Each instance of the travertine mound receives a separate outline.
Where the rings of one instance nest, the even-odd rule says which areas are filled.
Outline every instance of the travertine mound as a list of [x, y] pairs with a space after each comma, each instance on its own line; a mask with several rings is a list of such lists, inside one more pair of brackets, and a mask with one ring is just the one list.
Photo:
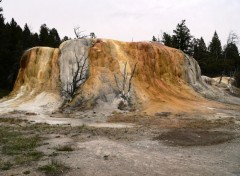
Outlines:
[[[129, 80], [135, 64], [137, 64], [136, 69], [132, 83], [132, 87], [130, 92], [131, 101], [132, 105], [150, 112], [154, 111], [169, 110], [185, 110], [194, 108], [196, 104], [203, 100], [188, 84], [197, 84], [201, 78], [200, 69], [197, 63], [193, 58], [189, 58], [180, 51], [157, 43], [141, 42], [128, 43], [110, 40], [96, 40], [89, 51], [89, 77], [83, 86], [82, 90], [79, 91], [79, 95], [76, 96], [71, 103], [71, 105], [87, 108], [91, 108], [102, 103], [107, 103], [114, 106], [117, 101], [119, 92], [115, 77], [117, 77], [120, 84], [123, 80], [123, 76], [126, 63], [126, 70]], [[127, 93], [128, 86], [125, 87]]]
[[26, 51], [23, 55], [21, 59], [20, 68], [16, 82], [12, 92], [8, 97], [4, 98], [0, 101], [0, 112], [6, 112], [14, 110], [19, 110], [37, 112], [41, 112], [44, 108], [49, 111], [54, 111], [61, 103], [61, 98], [59, 92], [60, 91], [59, 86], [60, 83], [59, 78], [59, 69], [58, 65], [59, 49], [55, 49], [46, 47], [36, 47]]
[[12, 94], [18, 92], [19, 92], [23, 86], [27, 93], [32, 92], [31, 94], [36, 94], [40, 92], [47, 91], [51, 91], [55, 92], [58, 91], [59, 85], [59, 69], [58, 65], [59, 49], [55, 49], [46, 47], [35, 47], [25, 52], [22, 57], [21, 60], [19, 73], [13, 90]]
[[41, 109], [48, 110], [48, 109], [55, 110], [62, 105], [65, 90], [71, 85], [71, 82], [79, 69], [79, 65], [83, 64], [86, 57], [86, 63], [83, 72], [84, 79], [78, 84], [77, 92], [74, 97], [64, 102], [71, 107], [75, 107], [79, 109], [113, 110], [119, 107], [124, 99], [127, 101], [127, 110], [133, 109], [143, 111], [152, 114], [162, 111], [192, 111], [207, 107], [209, 103], [202, 95], [213, 98], [218, 96], [218, 89], [212, 88], [201, 76], [201, 72], [198, 63], [192, 58], [186, 55], [179, 50], [167, 47], [158, 43], [146, 42], [121, 42], [112, 40], [96, 39], [81, 39], [77, 40], [70, 40], [62, 43], [59, 49], [40, 47], [33, 48], [25, 52], [21, 61], [21, 67], [13, 90], [9, 97], [1, 100], [0, 109], [10, 109], [40, 111]]

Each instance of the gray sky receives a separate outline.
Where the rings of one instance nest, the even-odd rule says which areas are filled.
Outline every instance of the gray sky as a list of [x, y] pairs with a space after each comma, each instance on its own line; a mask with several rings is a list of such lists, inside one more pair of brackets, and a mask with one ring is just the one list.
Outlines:
[[186, 19], [186, 24], [190, 30], [192, 35], [198, 38], [203, 36], [207, 45], [212, 37], [216, 29], [223, 46], [226, 42], [229, 31], [233, 31], [240, 36], [240, 0], [40, 0], [3, 0], [2, 4], [6, 20], [9, 21], [12, 17], [23, 27], [25, 23], [28, 23], [33, 32], [38, 32], [40, 25], [46, 23], [48, 27], [57, 29], [61, 37], [66, 36], [74, 37], [73, 28], [79, 26], [88, 34], [93, 31], [99, 38], [108, 38], [125, 41], [132, 41], [151, 40], [153, 35], [157, 36], [164, 32], [171, 32], [182, 19]]

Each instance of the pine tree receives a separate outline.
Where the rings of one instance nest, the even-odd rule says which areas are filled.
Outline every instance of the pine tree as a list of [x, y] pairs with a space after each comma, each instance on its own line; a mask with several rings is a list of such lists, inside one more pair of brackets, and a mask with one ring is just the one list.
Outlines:
[[11, 89], [11, 87], [13, 87], [17, 74], [20, 62], [20, 60], [23, 50], [23, 33], [22, 29], [17, 23], [14, 19], [12, 19], [7, 29], [8, 31], [8, 35], [9, 41], [8, 48], [9, 56], [7, 64], [8, 68], [8, 73], [7, 71], [8, 79], [8, 83]]
[[[0, 57], [2, 52], [1, 53], [1, 49], [4, 47], [5, 41], [5, 34], [4, 36], [5, 29], [5, 20], [2, 13], [3, 10], [1, 6], [0, 9]], [[0, 58], [2, 58], [1, 56]]]
[[164, 44], [165, 45], [171, 47], [173, 47], [172, 41], [173, 43], [172, 38], [172, 36], [168, 34], [165, 32], [164, 31], [162, 41]]
[[238, 41], [239, 43], [239, 38], [237, 34], [233, 32], [230, 32], [228, 37], [226, 46], [224, 47], [223, 56], [224, 54], [224, 59], [235, 59], [233, 58], [237, 59], [239, 56], [239, 52], [237, 46]]
[[24, 50], [29, 48], [33, 46], [32, 35], [30, 30], [27, 24], [25, 24], [23, 32], [23, 46]]
[[46, 24], [42, 24], [44, 25], [41, 25], [40, 29], [39, 40], [39, 45], [42, 46], [48, 46], [49, 42], [50, 44], [49, 37], [49, 29]]
[[65, 35], [61, 41], [61, 43], [65, 41], [70, 40], [70, 38], [66, 36]]
[[153, 42], [157, 42], [157, 38], [154, 36], [153, 35], [152, 40]]
[[32, 40], [31, 38], [32, 43], [32, 47], [35, 46], [39, 46], [40, 45], [40, 41], [38, 33], [35, 33], [31, 35]]
[[223, 52], [223, 53], [225, 57], [225, 59], [231, 59], [238, 58], [239, 56], [239, 52], [237, 47], [235, 43], [231, 43], [227, 44]]
[[[237, 73], [236, 73], [239, 77], [240, 64], [240, 60], [239, 51], [235, 41], [231, 40], [228, 40], [228, 41], [225, 47], [224, 48], [223, 54], [224, 58], [224, 60], [228, 73], [233, 73], [237, 71], [239, 72]], [[240, 82], [238, 81], [237, 81], [238, 83], [237, 82], [238, 86]], [[237, 78], [236, 78], [236, 79], [240, 80]]]
[[50, 43], [48, 44], [52, 47], [56, 47], [55, 48], [59, 46], [61, 42], [61, 40], [57, 31], [55, 28], [52, 28], [49, 32], [49, 38], [50, 42], [49, 40]]
[[217, 32], [215, 31], [209, 46], [208, 49], [211, 55], [217, 60], [221, 57], [222, 53], [222, 49], [221, 42], [219, 39]]
[[182, 20], [181, 23], [177, 24], [176, 30], [173, 30], [173, 34], [174, 33], [172, 41], [173, 41], [173, 47], [174, 47], [181, 50], [186, 53], [191, 55], [192, 45], [191, 41], [192, 37], [190, 33], [190, 31], [187, 27], [185, 23], [186, 21], [187, 20]]
[[27, 24], [26, 23], [23, 30], [13, 18], [9, 23], [5, 23], [4, 17], [2, 13], [2, 9], [0, 6], [0, 89], [7, 89], [11, 90], [15, 81], [18, 71], [21, 56], [24, 50], [38, 45], [54, 47], [58, 47], [61, 41], [59, 36], [57, 30], [53, 28], [53, 29], [49, 30], [46, 24], [42, 25], [40, 29], [40, 36], [36, 33], [32, 33]]
[[41, 25], [40, 29], [39, 40], [40, 40], [39, 42], [40, 46], [58, 47], [60, 45], [61, 41], [61, 40], [57, 31], [55, 28], [49, 29], [46, 24], [42, 24], [44, 25]]
[[205, 58], [207, 53], [207, 49], [204, 39], [202, 37], [199, 39], [194, 39], [193, 41], [193, 45], [194, 51], [193, 56], [195, 59], [200, 60], [201, 58]]
[[6, 88], [7, 81], [6, 80], [6, 73], [7, 69], [6, 66], [5, 62], [6, 63], [5, 59], [6, 59], [7, 48], [6, 47], [6, 42], [7, 38], [5, 34], [5, 20], [2, 13], [3, 10], [1, 6], [0, 8], [0, 89], [2, 89]]

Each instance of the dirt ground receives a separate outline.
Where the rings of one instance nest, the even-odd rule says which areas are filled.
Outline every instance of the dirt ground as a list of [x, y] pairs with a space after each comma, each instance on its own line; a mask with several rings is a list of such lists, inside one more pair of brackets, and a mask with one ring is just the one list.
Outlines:
[[[43, 153], [33, 160], [32, 155], [30, 159], [18, 162], [17, 158], [22, 158], [27, 156], [26, 152], [18, 153], [7, 150], [8, 145], [13, 141], [6, 139], [0, 145], [0, 175], [7, 176], [16, 175], [31, 175], [35, 176], [48, 175], [85, 176], [110, 176], [114, 175], [118, 176], [161, 175], [195, 175], [240, 176], [240, 106], [230, 105], [225, 105], [220, 108], [212, 108], [210, 113], [202, 113], [196, 112], [192, 113], [182, 112], [178, 113], [164, 112], [155, 113], [155, 116], [149, 116], [132, 112], [132, 113], [113, 112], [112, 114], [93, 112], [95, 111], [65, 113], [65, 114], [58, 113], [39, 115], [31, 113], [17, 111], [0, 116], [0, 136], [10, 138], [12, 133], [30, 139], [34, 136], [38, 136], [36, 147], [31, 149], [35, 152]], [[52, 169], [55, 162], [59, 169], [52, 172], [44, 166], [51, 166]]]

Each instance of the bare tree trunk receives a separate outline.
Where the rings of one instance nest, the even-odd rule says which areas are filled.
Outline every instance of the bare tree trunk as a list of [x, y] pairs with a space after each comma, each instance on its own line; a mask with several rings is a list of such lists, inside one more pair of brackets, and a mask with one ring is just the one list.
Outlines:
[[[137, 63], [135, 63], [135, 64], [129, 79], [128, 80], [127, 69], [127, 61], [124, 65], [124, 70], [122, 74], [123, 78], [123, 79], [121, 84], [116, 74], [114, 75], [117, 87], [120, 93], [120, 97], [123, 98], [123, 99], [125, 102], [126, 103], [129, 101], [131, 88], [132, 80], [134, 76], [134, 74], [136, 70]], [[127, 85], [125, 84], [129, 83], [128, 84], [127, 90], [125, 90]], [[123, 103], [122, 101], [121, 103]]]
[[126, 68], [127, 62], [126, 62], [124, 66], [123, 80], [123, 84], [122, 87], [123, 85], [122, 90], [122, 95], [125, 96], [125, 87], [127, 76]]
[[136, 69], [137, 63], [135, 63], [134, 68], [133, 70], [130, 78], [129, 81], [128, 93], [128, 95], [131, 89], [131, 82], [134, 75]]
[[76, 66], [76, 71], [74, 65], [72, 67], [72, 78], [70, 82], [66, 82], [68, 83], [66, 85], [62, 85], [62, 92], [66, 98], [67, 99], [72, 100], [76, 94], [80, 86], [86, 81], [87, 77], [87, 68], [88, 70], [87, 61], [88, 57], [85, 57], [85, 52], [79, 59], [75, 52], [75, 56], [76, 62], [75, 60]]

